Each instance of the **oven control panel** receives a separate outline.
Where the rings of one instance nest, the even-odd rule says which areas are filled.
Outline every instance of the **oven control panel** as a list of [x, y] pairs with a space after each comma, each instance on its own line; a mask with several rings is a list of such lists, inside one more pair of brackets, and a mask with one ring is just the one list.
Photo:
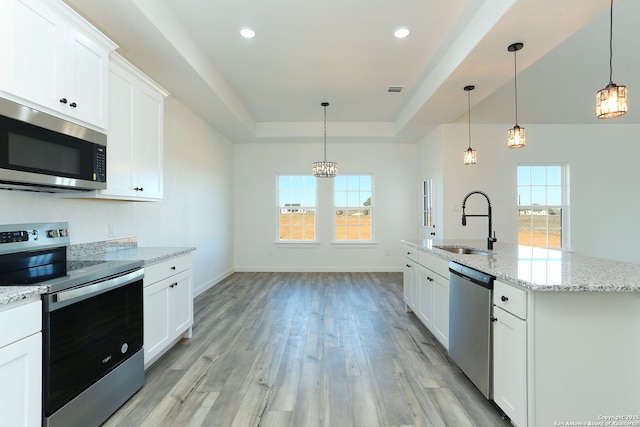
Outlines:
[[69, 236], [67, 223], [43, 223], [41, 224], [4, 225], [0, 225], [0, 253], [10, 251], [38, 249], [47, 246], [65, 246], [69, 244]]
[[5, 243], [21, 242], [25, 242], [33, 240], [37, 240], [38, 236], [37, 230], [23, 230], [21, 231], [6, 231], [0, 232], [0, 244]]

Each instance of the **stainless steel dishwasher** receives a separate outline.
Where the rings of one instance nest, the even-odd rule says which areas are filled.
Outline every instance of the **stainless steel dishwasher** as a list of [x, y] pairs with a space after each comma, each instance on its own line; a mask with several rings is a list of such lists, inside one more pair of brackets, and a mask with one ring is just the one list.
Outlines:
[[494, 277], [482, 272], [454, 262], [449, 262], [450, 286], [449, 355], [465, 374], [488, 399], [492, 399], [492, 384], [491, 377], [492, 363], [491, 340], [491, 302]]

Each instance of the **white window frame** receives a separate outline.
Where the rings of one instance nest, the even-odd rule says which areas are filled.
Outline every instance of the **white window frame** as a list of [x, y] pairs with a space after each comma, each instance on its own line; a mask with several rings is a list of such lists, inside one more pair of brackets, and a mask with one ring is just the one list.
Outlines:
[[[521, 209], [528, 209], [535, 210], [552, 208], [561, 210], [561, 237], [560, 248], [546, 246], [549, 249], [561, 249], [566, 250], [570, 249], [570, 235], [569, 212], [569, 164], [565, 163], [519, 163], [516, 168], [525, 167], [559, 167], [561, 175], [560, 182], [560, 205], [546, 203], [541, 205], [533, 204], [520, 204], [520, 188], [521, 184], [518, 181], [518, 170], [516, 170], [516, 214], [519, 216]], [[519, 233], [520, 228], [518, 220], [516, 232]], [[534, 187], [530, 182], [529, 186]], [[515, 240], [519, 242], [519, 237]], [[543, 187], [547, 188], [546, 183]]]
[[[318, 243], [318, 186], [317, 179], [311, 175], [307, 174], [278, 174], [276, 177], [276, 204], [275, 227], [275, 243], [288, 245]], [[313, 206], [302, 203], [294, 208], [301, 210], [303, 214], [310, 210], [315, 211], [314, 235], [313, 239], [304, 240], [282, 239], [280, 237], [280, 216], [283, 209], [287, 209], [286, 203], [281, 203], [280, 196], [280, 181], [282, 177], [287, 177], [291, 178], [296, 177], [305, 177], [313, 179], [314, 204]], [[303, 189], [302, 191], [311, 191], [309, 190]], [[294, 191], [293, 189], [288, 191]]]
[[[336, 204], [336, 182], [334, 178], [333, 187], [333, 213], [333, 243], [340, 245], [354, 245], [359, 244], [364, 245], [371, 244], [375, 244], [375, 180], [374, 174], [368, 173], [352, 173], [338, 175], [342, 178], [355, 177], [353, 176], [361, 177], [365, 176], [371, 178], [371, 185], [370, 206], [341, 206]], [[337, 216], [336, 213], [340, 210], [356, 210], [354, 209], [367, 210], [369, 211], [368, 215], [371, 221], [371, 234], [370, 239], [344, 240], [338, 240], [336, 231], [338, 225], [336, 221]], [[357, 192], [361, 192], [360, 188]]]

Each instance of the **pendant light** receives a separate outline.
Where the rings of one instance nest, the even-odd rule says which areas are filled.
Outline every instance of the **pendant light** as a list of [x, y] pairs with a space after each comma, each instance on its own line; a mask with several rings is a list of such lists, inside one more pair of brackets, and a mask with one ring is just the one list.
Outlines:
[[626, 86], [620, 85], [616, 85], [612, 80], [612, 56], [613, 12], [613, 0], [611, 0], [610, 10], [609, 59], [610, 80], [608, 85], [604, 88], [598, 91], [596, 95], [596, 114], [599, 119], [605, 119], [618, 117], [627, 114], [627, 91]]
[[469, 140], [469, 144], [468, 149], [464, 151], [464, 165], [475, 165], [477, 162], [476, 150], [472, 149], [470, 145], [471, 137], [471, 128], [470, 105], [470, 91], [475, 89], [475, 85], [469, 85], [464, 87], [464, 89], [468, 95], [468, 124]]
[[324, 161], [314, 162], [313, 165], [313, 176], [321, 178], [334, 178], [337, 174], [337, 162], [330, 162], [326, 160], [326, 108], [330, 104], [327, 102], [322, 102], [321, 105], [324, 109]]
[[523, 43], [517, 42], [519, 43], [514, 43], [508, 46], [508, 52], [514, 52], [514, 90], [515, 96], [515, 126], [511, 129], [508, 130], [508, 148], [521, 148], [526, 145], [525, 136], [525, 129], [518, 125], [518, 115], [517, 92], [517, 64], [516, 53], [523, 48]]

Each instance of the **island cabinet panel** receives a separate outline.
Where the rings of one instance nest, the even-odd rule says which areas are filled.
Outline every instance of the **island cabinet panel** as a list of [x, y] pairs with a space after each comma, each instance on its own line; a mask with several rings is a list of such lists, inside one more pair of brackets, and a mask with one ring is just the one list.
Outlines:
[[145, 369], [153, 363], [182, 338], [190, 338], [193, 323], [192, 262], [191, 255], [187, 254], [145, 267], [145, 272], [143, 293], [144, 303], [144, 343]]
[[434, 255], [416, 249], [405, 244], [404, 292], [405, 306], [411, 309], [426, 327], [447, 350], [448, 348], [449, 320], [449, 291], [448, 262]]
[[30, 303], [8, 306], [0, 310], [0, 325], [4, 325], [0, 331], [0, 412], [2, 419], [0, 424], [9, 426], [36, 427], [41, 426], [42, 364], [41, 301], [37, 300]]
[[553, 425], [559, 421], [571, 421], [587, 423], [603, 422], [603, 417], [614, 415], [628, 417], [616, 420], [640, 425], [640, 411], [640, 293], [636, 292], [534, 292], [535, 303], [533, 316], [534, 324], [530, 325], [528, 341], [529, 349], [528, 359], [533, 363], [529, 370], [529, 409], [530, 415], [529, 426]]
[[109, 53], [117, 46], [61, 1], [55, 0], [5, 0], [0, 18], [0, 53], [3, 59], [3, 65], [0, 71], [0, 90], [2, 96], [56, 116], [102, 130], [106, 129], [108, 124], [107, 110]]

